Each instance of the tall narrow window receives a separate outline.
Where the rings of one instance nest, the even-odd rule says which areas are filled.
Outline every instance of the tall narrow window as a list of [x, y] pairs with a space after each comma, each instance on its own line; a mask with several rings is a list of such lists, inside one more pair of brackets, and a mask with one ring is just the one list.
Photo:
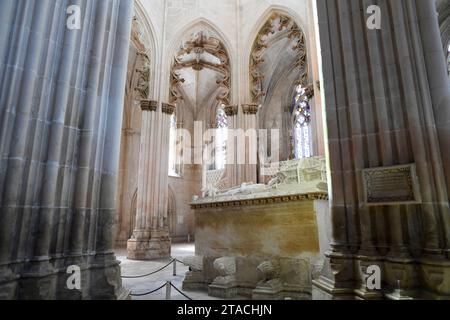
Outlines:
[[300, 159], [305, 158], [312, 157], [313, 154], [312, 150], [311, 117], [311, 109], [308, 96], [305, 88], [300, 85], [296, 88], [296, 93], [293, 104], [294, 105], [293, 112], [293, 117], [294, 121], [293, 125], [294, 129], [294, 154], [296, 159]]
[[179, 172], [177, 172], [177, 167], [178, 169], [177, 162], [177, 123], [176, 116], [172, 114], [170, 121], [170, 127], [169, 158], [169, 175], [172, 176], [178, 176]]
[[224, 107], [223, 103], [217, 110], [216, 117], [216, 124], [217, 130], [216, 139], [216, 145], [215, 164], [216, 170], [221, 170], [225, 168], [227, 155], [228, 126], [228, 121]]

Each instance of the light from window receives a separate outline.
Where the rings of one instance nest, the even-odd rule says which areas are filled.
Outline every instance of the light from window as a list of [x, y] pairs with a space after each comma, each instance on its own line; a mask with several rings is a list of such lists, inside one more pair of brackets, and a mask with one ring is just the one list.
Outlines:
[[295, 158], [299, 159], [312, 157], [312, 145], [311, 122], [311, 109], [308, 97], [307, 96], [305, 88], [300, 85], [296, 89], [296, 94], [294, 100], [293, 116], [294, 118], [294, 150]]

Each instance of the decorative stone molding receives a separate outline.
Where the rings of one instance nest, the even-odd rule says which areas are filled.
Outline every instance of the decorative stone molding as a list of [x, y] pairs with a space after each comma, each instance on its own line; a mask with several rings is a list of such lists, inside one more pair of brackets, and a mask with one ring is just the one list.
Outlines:
[[267, 205], [286, 202], [303, 201], [329, 200], [328, 193], [324, 192], [316, 192], [318, 193], [300, 194], [296, 195], [280, 196], [268, 197], [266, 198], [252, 199], [233, 201], [226, 201], [210, 203], [197, 203], [191, 204], [191, 208], [195, 210], [196, 209], [219, 208], [234, 207], [250, 206], [259, 205]]
[[140, 18], [137, 14], [133, 17], [132, 24], [131, 39], [130, 39], [133, 44], [140, 52], [144, 52], [147, 50], [146, 45], [147, 41], [145, 32], [145, 28], [142, 21], [141, 16]]
[[174, 105], [167, 103], [163, 103], [162, 106], [162, 112], [169, 115], [173, 115], [175, 111], [176, 107]]
[[142, 111], [146, 111], [155, 112], [156, 111], [158, 106], [158, 102], [153, 100], [142, 100], [141, 103], [141, 109]]
[[134, 90], [138, 93], [136, 100], [144, 100], [148, 98], [149, 94], [150, 72], [150, 59], [146, 53], [139, 52], [138, 55], [140, 62], [137, 69], [135, 70], [137, 74], [137, 78], [136, 83]]
[[[183, 100], [182, 94], [179, 86], [185, 82], [178, 72], [182, 69], [189, 68], [200, 71], [206, 68], [214, 71], [218, 73], [218, 78], [216, 82], [221, 89], [216, 98], [229, 105], [231, 88], [230, 81], [230, 64], [228, 55], [224, 46], [220, 40], [204, 31], [200, 31], [192, 35], [190, 39], [184, 42], [181, 48], [176, 54], [172, 67], [171, 72], [170, 103], [175, 103]], [[218, 59], [217, 63], [211, 61], [211, 55]]]
[[260, 105], [256, 104], [244, 104], [246, 105], [242, 105], [244, 115], [256, 115], [258, 113]]
[[236, 105], [228, 105], [230, 106], [226, 106], [224, 109], [226, 116], [229, 117], [236, 116], [238, 113], [238, 106]]
[[306, 46], [306, 39], [304, 34], [292, 18], [280, 13], [274, 13], [269, 19], [259, 33], [254, 43], [251, 55], [250, 68], [252, 102], [257, 103], [261, 103], [266, 94], [263, 87], [263, 82], [265, 75], [261, 72], [260, 65], [264, 63], [264, 54], [271, 45], [284, 38], [291, 39], [295, 44], [292, 48], [297, 54], [297, 60], [295, 67], [300, 69], [301, 74], [300, 79], [301, 83], [305, 85], [308, 83], [307, 53]]

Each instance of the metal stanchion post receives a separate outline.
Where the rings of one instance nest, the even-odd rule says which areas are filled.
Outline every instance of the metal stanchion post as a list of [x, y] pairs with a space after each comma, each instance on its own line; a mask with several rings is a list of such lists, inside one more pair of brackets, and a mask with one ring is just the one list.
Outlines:
[[174, 260], [173, 263], [173, 276], [176, 276], [177, 274], [177, 260]]
[[170, 281], [167, 281], [166, 286], [166, 300], [171, 300], [171, 288], [172, 286]]

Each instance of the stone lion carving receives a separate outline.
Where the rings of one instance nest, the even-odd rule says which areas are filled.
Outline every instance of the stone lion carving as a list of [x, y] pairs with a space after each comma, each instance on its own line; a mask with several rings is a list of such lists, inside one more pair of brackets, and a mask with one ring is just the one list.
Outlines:
[[236, 272], [236, 262], [235, 258], [231, 257], [224, 257], [215, 260], [213, 266], [214, 264], [214, 269], [218, 272], [219, 276], [214, 280], [213, 284], [218, 285], [228, 285], [232, 283], [236, 280], [235, 276]]
[[274, 293], [278, 292], [282, 289], [281, 272], [281, 266], [279, 262], [275, 260], [265, 261], [260, 264], [257, 269], [262, 275], [262, 280], [258, 283], [257, 288], [260, 290], [269, 291]]
[[257, 268], [257, 269], [263, 276], [263, 282], [267, 282], [274, 279], [280, 278], [281, 273], [281, 269], [280, 264], [276, 261], [265, 261], [260, 264]]
[[183, 263], [187, 266], [188, 266], [190, 271], [196, 272], [200, 272], [204, 270], [203, 261], [203, 257], [201, 256], [190, 256], [192, 257], [187, 257], [183, 259]]

